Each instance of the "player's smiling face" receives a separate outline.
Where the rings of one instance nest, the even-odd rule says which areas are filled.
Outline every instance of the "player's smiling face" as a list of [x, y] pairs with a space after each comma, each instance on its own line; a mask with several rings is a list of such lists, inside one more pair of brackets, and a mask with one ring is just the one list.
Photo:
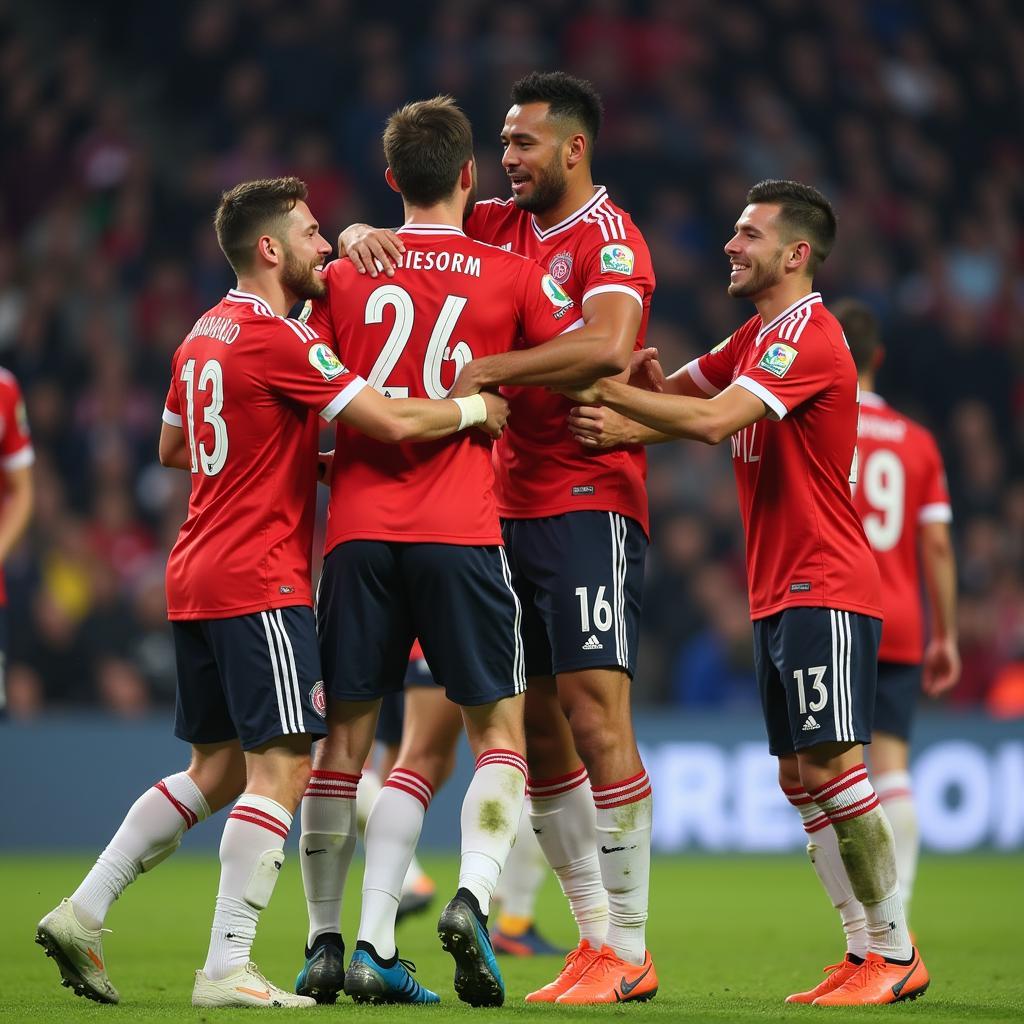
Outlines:
[[764, 203], [747, 205], [735, 226], [735, 234], [723, 249], [729, 258], [731, 271], [728, 292], [731, 297], [755, 298], [777, 284], [783, 276], [782, 271], [784, 246], [779, 236], [777, 224], [778, 205]]
[[281, 269], [281, 283], [299, 299], [320, 298], [326, 294], [326, 284], [319, 273], [331, 251], [330, 243], [319, 233], [319, 226], [305, 202], [299, 200], [288, 216], [286, 233], [283, 241], [284, 259]]
[[510, 180], [513, 197], [517, 207], [536, 213], [541, 213], [557, 205], [564, 195], [567, 187], [566, 173], [563, 164], [563, 150], [566, 140], [557, 122], [548, 116], [548, 103], [538, 102], [510, 107], [501, 135], [501, 143], [504, 150], [502, 164]]

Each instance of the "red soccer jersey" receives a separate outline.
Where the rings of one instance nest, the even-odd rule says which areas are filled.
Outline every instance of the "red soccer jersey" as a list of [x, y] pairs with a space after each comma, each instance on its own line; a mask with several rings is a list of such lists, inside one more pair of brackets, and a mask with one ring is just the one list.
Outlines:
[[[599, 452], [584, 451], [568, 431], [567, 420], [573, 401], [538, 387], [502, 389], [512, 404], [512, 415], [501, 440], [495, 446], [496, 489], [501, 516], [512, 518], [538, 518], [580, 510], [614, 511], [637, 520], [647, 532], [649, 523], [646, 489], [646, 456], [642, 445]], [[511, 199], [478, 202], [466, 226], [469, 235], [536, 260], [572, 298], [581, 312], [587, 298], [605, 292], [622, 292], [641, 304], [642, 316], [636, 347], [643, 347], [655, 279], [647, 244], [627, 213], [609, 201], [604, 187], [597, 187], [591, 200], [560, 223], [543, 231], [532, 214], [519, 210]]]
[[[25, 406], [17, 380], [8, 370], [0, 368], [0, 465], [8, 471], [26, 468], [34, 463], [34, 452], [31, 441]], [[0, 569], [0, 607], [6, 606], [7, 598], [4, 576]], [[0, 473], [0, 504], [6, 500], [6, 478]]]
[[[573, 304], [542, 269], [530, 260], [467, 238], [460, 229], [445, 226], [407, 225], [398, 231], [407, 248], [393, 279], [373, 279], [357, 273], [349, 260], [334, 261], [325, 271], [329, 289], [327, 300], [315, 301], [308, 323], [325, 336], [332, 336], [347, 365], [365, 376], [368, 382], [389, 397], [445, 398], [462, 366], [474, 358], [509, 351], [523, 338], [527, 344], [540, 344], [566, 329], [578, 316]], [[325, 551], [352, 539], [499, 546], [502, 542], [495, 498], [490, 439], [479, 430], [464, 431], [433, 442], [382, 443], [339, 423]]]
[[686, 366], [693, 380], [710, 396], [735, 383], [758, 396], [770, 410], [769, 416], [734, 434], [731, 444], [746, 542], [751, 618], [760, 619], [793, 606], [825, 607], [881, 617], [878, 572], [851, 496], [850, 481], [855, 476], [858, 408], [856, 369], [838, 321], [825, 309], [817, 292], [798, 300], [766, 326], [755, 315], [723, 343]]
[[951, 523], [952, 514], [941, 456], [930, 432], [895, 410], [876, 394], [866, 393], [861, 396], [862, 405], [858, 433], [859, 472], [853, 500], [863, 520], [867, 538], [875, 554], [883, 583], [882, 596], [884, 623], [878, 660], [914, 664], [922, 662], [924, 646], [924, 619], [920, 588], [918, 526], [935, 522]]
[[169, 557], [166, 580], [168, 617], [173, 620], [226, 618], [285, 606], [311, 605], [311, 562], [317, 473], [318, 415], [332, 420], [366, 384], [344, 367], [310, 327], [275, 315], [261, 298], [234, 290], [199, 319], [172, 358], [172, 378], [163, 418], [170, 425], [184, 428], [191, 458], [192, 486], [187, 517]]

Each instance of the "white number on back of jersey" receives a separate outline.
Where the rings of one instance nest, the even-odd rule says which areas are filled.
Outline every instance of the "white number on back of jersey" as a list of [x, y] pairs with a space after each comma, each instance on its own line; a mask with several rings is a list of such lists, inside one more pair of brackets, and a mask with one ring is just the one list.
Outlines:
[[864, 528], [870, 543], [876, 551], [889, 551], [900, 541], [904, 524], [906, 479], [904, 467], [898, 455], [889, 449], [880, 448], [872, 453], [864, 463], [860, 485], [863, 489], [864, 498], [871, 509], [864, 517]]
[[[382, 323], [386, 306], [395, 310], [395, 319], [390, 333], [367, 378], [369, 384], [387, 397], [406, 398], [409, 394], [409, 386], [390, 383], [389, 378], [404, 351], [413, 329], [415, 310], [412, 299], [406, 290], [394, 284], [387, 284], [376, 289], [368, 298], [364, 319], [367, 325]], [[458, 342], [453, 349], [449, 349], [449, 342], [461, 314], [468, 300], [464, 297], [448, 295], [434, 325], [424, 358], [423, 371], [423, 384], [428, 397], [438, 399], [446, 397], [447, 390], [442, 383], [441, 371], [443, 360], [448, 359], [455, 361], [455, 377], [474, 356], [465, 341]]]
[[[225, 467], [228, 451], [228, 438], [226, 421], [220, 416], [224, 397], [222, 368], [218, 360], [210, 360], [205, 363], [196, 382], [195, 375], [196, 359], [187, 359], [181, 370], [180, 379], [186, 384], [186, 424], [191, 457], [191, 472], [195, 473], [201, 470], [205, 476], [215, 476]], [[203, 410], [203, 418], [213, 429], [213, 451], [207, 450], [205, 443], [195, 441], [195, 396], [193, 391], [197, 390], [210, 393], [210, 402]]]

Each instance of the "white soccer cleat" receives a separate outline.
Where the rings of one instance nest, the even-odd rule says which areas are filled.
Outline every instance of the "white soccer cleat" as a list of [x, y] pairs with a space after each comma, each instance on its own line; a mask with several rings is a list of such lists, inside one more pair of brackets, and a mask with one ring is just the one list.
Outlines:
[[227, 978], [214, 981], [209, 979], [202, 970], [197, 970], [191, 1004], [196, 1007], [222, 1007], [226, 1006], [249, 1007], [304, 1008], [317, 1006], [316, 1001], [312, 998], [283, 990], [268, 981], [253, 962], [249, 962], [245, 967]]
[[38, 923], [35, 941], [44, 948], [47, 956], [54, 959], [60, 971], [63, 985], [72, 989], [75, 994], [102, 1003], [115, 1004], [119, 1002], [119, 994], [110, 981], [105, 966], [102, 947], [102, 929], [91, 930], [82, 925], [75, 913], [70, 899], [63, 899], [60, 904]]

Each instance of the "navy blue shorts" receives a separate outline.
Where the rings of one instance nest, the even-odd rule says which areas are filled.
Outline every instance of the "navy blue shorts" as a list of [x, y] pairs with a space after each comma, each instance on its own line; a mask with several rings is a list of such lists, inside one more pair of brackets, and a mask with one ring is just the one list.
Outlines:
[[339, 544], [327, 555], [318, 591], [317, 616], [325, 683], [330, 697], [348, 701], [372, 700], [402, 689], [413, 641], [418, 637], [435, 679], [453, 702], [466, 707], [487, 704], [525, 691], [520, 604], [512, 588], [505, 552], [501, 547], [357, 540]]
[[882, 621], [865, 615], [822, 608], [793, 607], [754, 622], [754, 660], [771, 753], [778, 756], [827, 742], [871, 742], [877, 673], [877, 656]]
[[523, 631], [527, 676], [545, 676], [591, 668], [622, 668], [632, 677], [636, 664], [647, 538], [641, 526], [633, 519], [612, 512], [581, 511], [545, 518], [504, 520], [502, 526], [514, 585], [523, 606]]
[[326, 703], [313, 612], [309, 607], [297, 606], [223, 619], [176, 621], [172, 623], [178, 675], [175, 735], [192, 744], [218, 743], [238, 738], [243, 749], [250, 750], [279, 737], [292, 734], [326, 735]]
[[874, 731], [893, 735], [909, 742], [911, 736], [913, 717], [922, 689], [922, 665], [880, 661], [878, 665], [878, 683], [876, 692], [874, 712]]
[[[401, 741], [404, 719], [404, 691], [386, 694], [381, 703], [375, 735], [376, 740], [387, 745], [398, 745]], [[409, 662], [404, 682], [405, 688], [435, 686], [435, 681], [424, 658], [418, 658]]]

